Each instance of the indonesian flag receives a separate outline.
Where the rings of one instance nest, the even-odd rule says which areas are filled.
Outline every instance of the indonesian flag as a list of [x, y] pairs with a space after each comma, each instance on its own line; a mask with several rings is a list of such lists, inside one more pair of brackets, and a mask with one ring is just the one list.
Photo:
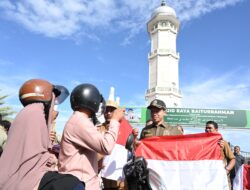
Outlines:
[[101, 170], [101, 176], [108, 179], [117, 180], [123, 181], [124, 179], [123, 170], [123, 166], [127, 163], [128, 151], [125, 147], [126, 142], [129, 135], [132, 131], [132, 128], [128, 121], [125, 119], [123, 119], [120, 124], [120, 126], [117, 140], [116, 144], [113, 149], [111, 154], [107, 156], [105, 156], [103, 163], [104, 167], [105, 168]]
[[221, 149], [217, 142], [222, 138], [220, 134], [203, 133], [199, 134], [172, 136], [165, 136], [143, 139], [141, 145], [137, 148], [136, 153], [137, 156], [142, 156], [147, 160], [149, 171], [150, 184], [154, 190], [225, 190], [229, 190], [226, 172], [221, 155]]
[[233, 189], [236, 190], [249, 190], [250, 188], [250, 165], [242, 165], [238, 170], [233, 183]]

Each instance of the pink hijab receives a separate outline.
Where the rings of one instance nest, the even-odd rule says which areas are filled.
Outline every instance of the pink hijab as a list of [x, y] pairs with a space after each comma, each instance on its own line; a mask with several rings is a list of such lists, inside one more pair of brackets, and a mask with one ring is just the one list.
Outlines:
[[[50, 125], [47, 125], [46, 123], [44, 111], [44, 105], [41, 103], [33, 103], [23, 108], [18, 114], [13, 122], [9, 132], [6, 146], [0, 159], [0, 189], [3, 190], [15, 190], [30, 190], [35, 188], [39, 184], [41, 179], [45, 173], [51, 169], [46, 166], [46, 164], [50, 156], [48, 150], [51, 146], [49, 138]], [[52, 104], [50, 109], [49, 120], [48, 124], [51, 123], [51, 114], [54, 104]]]

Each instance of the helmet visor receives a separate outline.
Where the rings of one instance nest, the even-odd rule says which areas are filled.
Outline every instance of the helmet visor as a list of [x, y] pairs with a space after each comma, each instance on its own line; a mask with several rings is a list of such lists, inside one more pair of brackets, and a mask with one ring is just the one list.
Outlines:
[[101, 96], [101, 100], [99, 110], [100, 113], [101, 111], [101, 114], [104, 114], [106, 107], [106, 102], [102, 95]]
[[106, 103], [105, 100], [101, 94], [101, 99], [98, 110], [96, 114], [96, 117], [101, 117], [101, 115], [103, 115], [105, 111], [106, 107]]
[[56, 98], [55, 99], [55, 104], [58, 105], [62, 103], [62, 101], [63, 103], [65, 99], [69, 96], [69, 92], [67, 88], [63, 86], [59, 85], [53, 85], [53, 93], [54, 93]]

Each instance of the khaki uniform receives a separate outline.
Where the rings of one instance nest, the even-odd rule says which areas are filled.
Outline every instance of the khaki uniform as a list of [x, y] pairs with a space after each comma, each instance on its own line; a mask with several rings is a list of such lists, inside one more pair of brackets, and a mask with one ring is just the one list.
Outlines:
[[184, 134], [176, 127], [171, 126], [165, 122], [164, 122], [158, 126], [153, 123], [153, 124], [148, 125], [142, 129], [141, 136], [140, 135], [140, 140], [142, 139], [151, 137], [156, 136], [167, 136], [180, 135]]
[[[116, 181], [104, 178], [102, 178], [103, 183], [104, 187], [104, 190], [125, 190], [128, 188], [125, 185], [125, 183], [121, 181]], [[103, 123], [101, 126], [98, 126], [98, 131], [99, 131], [104, 134], [107, 130], [108, 132], [109, 125], [107, 123]], [[100, 165], [102, 163], [99, 163], [103, 161], [104, 156], [100, 154], [98, 154], [98, 164]]]
[[[224, 140], [224, 146], [222, 150], [221, 148], [221, 153], [225, 168], [227, 166], [230, 161], [230, 160], [235, 159], [235, 157], [227, 141]], [[229, 189], [231, 189], [231, 186], [230, 173], [227, 174], [228, 180]]]

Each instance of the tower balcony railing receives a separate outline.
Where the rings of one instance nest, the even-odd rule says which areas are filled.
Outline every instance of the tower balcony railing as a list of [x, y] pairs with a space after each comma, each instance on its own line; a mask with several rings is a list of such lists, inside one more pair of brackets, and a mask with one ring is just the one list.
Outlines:
[[149, 53], [148, 56], [150, 59], [157, 55], [170, 55], [176, 58], [177, 59], [179, 59], [179, 53], [171, 49], [155, 49], [154, 51]]
[[153, 87], [155, 88], [148, 89], [146, 92], [147, 96], [148, 95], [152, 93], [173, 93], [181, 96], [182, 94], [181, 90], [178, 89], [173, 87]]
[[176, 26], [171, 26], [173, 27], [169, 26], [161, 26], [157, 27], [159, 26], [155, 27], [156, 26], [152, 27], [150, 33], [153, 34], [159, 31], [168, 31], [166, 30], [173, 32], [171, 33], [177, 34], [178, 31]]

